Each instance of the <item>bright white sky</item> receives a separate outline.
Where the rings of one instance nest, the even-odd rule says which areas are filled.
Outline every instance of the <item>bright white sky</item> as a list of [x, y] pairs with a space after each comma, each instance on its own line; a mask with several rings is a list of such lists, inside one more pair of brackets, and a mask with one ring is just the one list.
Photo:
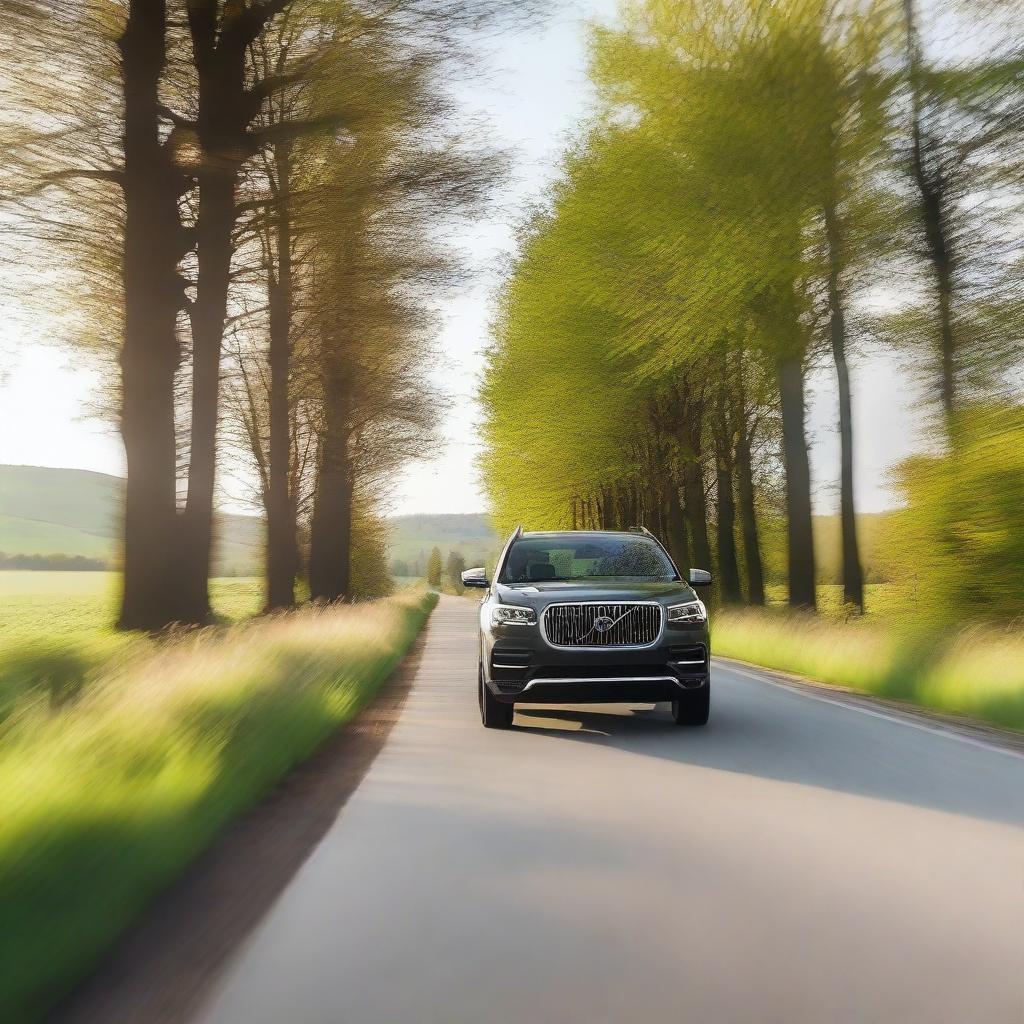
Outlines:
[[[474, 401], [493, 293], [500, 269], [513, 246], [514, 231], [525, 206], [541, 195], [556, 168], [560, 152], [593, 101], [585, 74], [585, 19], [614, 17], [615, 0], [578, 0], [578, 4], [540, 30], [508, 41], [495, 48], [490, 86], [466, 91], [466, 113], [485, 117], [493, 128], [493, 139], [517, 154], [516, 173], [499, 209], [462, 239], [483, 271], [477, 284], [446, 304], [442, 345], [447, 359], [436, 378], [456, 399], [444, 426], [445, 446], [433, 462], [412, 467], [400, 478], [392, 507], [395, 513], [485, 511], [485, 500], [474, 466], [478, 409]], [[71, 366], [67, 353], [41, 343], [0, 336], [4, 364], [0, 368], [0, 463], [91, 469], [112, 474], [123, 474], [123, 453], [119, 439], [107, 424], [87, 417], [87, 409], [99, 382], [98, 373]], [[863, 357], [854, 361], [858, 507], [863, 511], [878, 511], [893, 504], [886, 471], [918, 445], [915, 389], [891, 358], [874, 354], [869, 365]], [[826, 365], [812, 377], [809, 416], [817, 511], [832, 511], [837, 503], [838, 445], [833, 371]], [[241, 486], [225, 479], [225, 506], [244, 512]]]

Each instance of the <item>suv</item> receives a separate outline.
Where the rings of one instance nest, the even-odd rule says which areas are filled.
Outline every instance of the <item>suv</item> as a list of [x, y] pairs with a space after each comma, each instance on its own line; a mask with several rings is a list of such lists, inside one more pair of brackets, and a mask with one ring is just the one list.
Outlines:
[[673, 718], [680, 726], [706, 725], [710, 707], [709, 639], [706, 607], [691, 588], [711, 584], [711, 572], [692, 568], [684, 581], [664, 547], [647, 531], [524, 533], [520, 527], [510, 538], [499, 559], [493, 581], [481, 567], [462, 572], [463, 586], [487, 589], [480, 610], [479, 702], [484, 727], [509, 728], [516, 703], [632, 703], [671, 702]]

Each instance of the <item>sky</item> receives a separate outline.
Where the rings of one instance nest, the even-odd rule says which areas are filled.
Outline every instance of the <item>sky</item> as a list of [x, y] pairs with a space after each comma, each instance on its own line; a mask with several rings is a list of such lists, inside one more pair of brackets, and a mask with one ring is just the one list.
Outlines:
[[[616, 0], [579, 0], [541, 27], [494, 44], [487, 62], [487, 80], [459, 93], [467, 117], [483, 119], [496, 144], [514, 153], [514, 172], [489, 215], [457, 238], [479, 271], [473, 283], [443, 303], [440, 345], [445, 357], [435, 372], [436, 383], [450, 394], [453, 402], [442, 428], [444, 442], [435, 459], [409, 467], [398, 480], [390, 511], [396, 514], [486, 511], [486, 500], [474, 466], [479, 408], [475, 400], [495, 290], [514, 243], [515, 231], [529, 205], [539, 199], [557, 171], [559, 156], [593, 106], [593, 95], [586, 78], [586, 20], [612, 20]], [[100, 383], [98, 371], [71, 364], [69, 354], [36, 339], [29, 343], [4, 335], [0, 316], [0, 338], [4, 364], [0, 369], [0, 463], [89, 469], [118, 475], [123, 474], [123, 448], [112, 426], [87, 415]], [[894, 504], [889, 468], [920, 445], [919, 391], [893, 357], [877, 352], [853, 357], [857, 498], [860, 511], [880, 511]], [[811, 373], [808, 418], [816, 512], [833, 512], [839, 502], [835, 470], [839, 466], [834, 371], [826, 364]], [[233, 511], [253, 511], [237, 478], [224, 473], [222, 504]]]

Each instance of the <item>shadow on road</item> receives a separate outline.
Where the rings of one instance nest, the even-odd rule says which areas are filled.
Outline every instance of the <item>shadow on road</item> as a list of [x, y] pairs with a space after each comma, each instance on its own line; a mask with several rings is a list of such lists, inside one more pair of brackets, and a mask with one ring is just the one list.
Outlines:
[[963, 742], [807, 698], [721, 670], [716, 673], [710, 724], [700, 729], [679, 728], [671, 719], [665, 706], [517, 707], [515, 727], [557, 739], [604, 745], [632, 754], [864, 796], [1024, 827], [1024, 760]]

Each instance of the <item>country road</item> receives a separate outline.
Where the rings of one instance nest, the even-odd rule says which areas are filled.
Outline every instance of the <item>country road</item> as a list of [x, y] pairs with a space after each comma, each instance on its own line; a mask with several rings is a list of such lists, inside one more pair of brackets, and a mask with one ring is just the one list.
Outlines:
[[918, 1022], [1024, 1022], [1024, 757], [901, 720], [811, 698], [734, 667], [716, 664], [711, 724], [704, 730], [678, 729], [661, 707], [524, 710], [510, 732], [483, 730], [475, 707], [476, 602], [443, 597], [428, 627], [423, 657], [399, 722], [336, 821], [260, 925], [239, 950], [197, 1018], [204, 1024], [493, 1024], [796, 1022]]

